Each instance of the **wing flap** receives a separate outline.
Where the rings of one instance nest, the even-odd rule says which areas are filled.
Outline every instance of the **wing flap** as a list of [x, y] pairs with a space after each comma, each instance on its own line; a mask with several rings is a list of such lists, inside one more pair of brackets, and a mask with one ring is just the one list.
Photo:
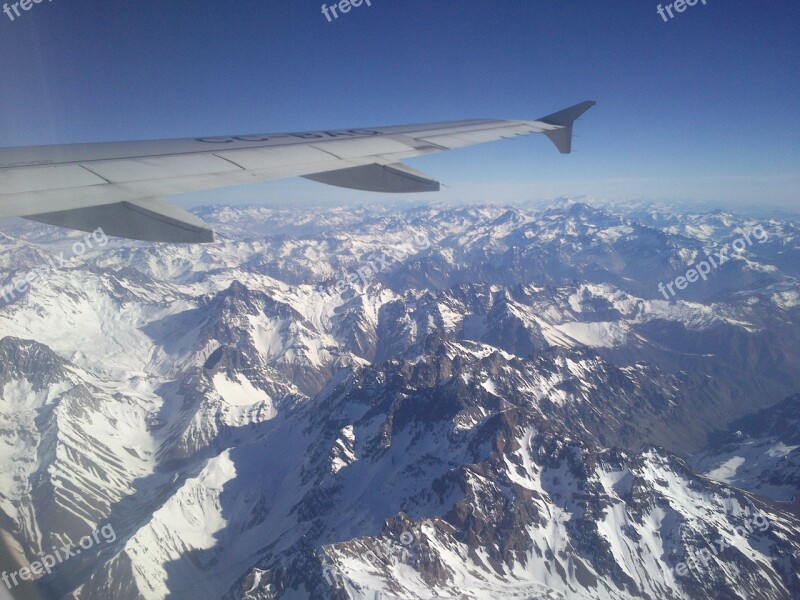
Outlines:
[[412, 150], [409, 146], [388, 137], [378, 136], [355, 139], [349, 139], [315, 143], [311, 144], [316, 148], [342, 159], [348, 159], [366, 156], [374, 156]]
[[165, 179], [212, 173], [222, 173], [242, 170], [241, 168], [224, 159], [212, 154], [193, 154], [145, 158], [137, 158], [118, 160], [98, 161], [81, 165], [84, 169], [93, 173], [110, 183], [124, 183], [138, 181]]
[[258, 170], [310, 164], [329, 163], [333, 165], [340, 162], [340, 158], [311, 145], [289, 145], [291, 146], [280, 147], [249, 149], [239, 149], [227, 151], [219, 151], [214, 154], [247, 170]]
[[107, 183], [104, 179], [78, 165], [54, 165], [50, 166], [33, 166], [5, 169], [0, 169], [0, 195], [31, 192], [101, 184]]

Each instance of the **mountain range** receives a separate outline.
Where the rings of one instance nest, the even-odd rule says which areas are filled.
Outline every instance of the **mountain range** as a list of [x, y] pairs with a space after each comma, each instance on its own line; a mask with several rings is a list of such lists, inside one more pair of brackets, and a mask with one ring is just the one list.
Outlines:
[[[542, 206], [363, 206], [317, 209], [214, 206], [195, 210], [221, 234], [215, 245], [158, 245], [116, 239], [60, 264], [0, 308], [0, 527], [11, 533], [29, 561], [109, 524], [117, 538], [83, 551], [38, 581], [45, 597], [101, 600], [218, 598], [228, 600], [498, 598], [594, 599], [800, 598], [800, 240], [796, 218], [638, 204], [618, 205], [562, 200]], [[77, 234], [22, 222], [7, 222], [0, 234], [0, 287], [6, 288], [72, 247]], [[756, 228], [766, 235], [670, 298], [658, 289]]]

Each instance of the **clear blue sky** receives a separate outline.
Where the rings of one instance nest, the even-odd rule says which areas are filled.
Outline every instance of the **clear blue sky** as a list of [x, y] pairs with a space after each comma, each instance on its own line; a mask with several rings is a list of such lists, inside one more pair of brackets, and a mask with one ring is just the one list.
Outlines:
[[[451, 185], [441, 198], [510, 201], [582, 194], [618, 198], [630, 197], [798, 205], [800, 185], [800, 4], [794, 1], [759, 3], [748, 0], [706, 0], [664, 23], [654, 1], [444, 0], [374, 0], [329, 23], [321, 12], [321, 0], [44, 0], [13, 21], [0, 12], [0, 146], [342, 128], [482, 117], [536, 118], [588, 98], [599, 102], [578, 124], [574, 154], [562, 157], [541, 135], [414, 159], [411, 164]], [[289, 200], [316, 196], [366, 201], [373, 195], [338, 190], [303, 181], [264, 184], [245, 191], [193, 195], [191, 202], [253, 201], [276, 196]]]

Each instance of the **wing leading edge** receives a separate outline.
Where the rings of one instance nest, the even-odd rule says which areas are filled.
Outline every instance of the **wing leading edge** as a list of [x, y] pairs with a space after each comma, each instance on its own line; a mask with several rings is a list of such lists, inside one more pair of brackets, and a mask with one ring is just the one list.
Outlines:
[[399, 193], [438, 191], [440, 183], [400, 162], [404, 159], [492, 141], [543, 132], [563, 154], [570, 153], [573, 122], [595, 103], [587, 101], [534, 121], [479, 120], [374, 128], [278, 134], [239, 135], [190, 139], [0, 148], [0, 218], [19, 217], [89, 232], [101, 227], [107, 234], [139, 240], [182, 243], [213, 242], [213, 230], [197, 218], [160, 198], [182, 193], [298, 176], [330, 185], [360, 190]]

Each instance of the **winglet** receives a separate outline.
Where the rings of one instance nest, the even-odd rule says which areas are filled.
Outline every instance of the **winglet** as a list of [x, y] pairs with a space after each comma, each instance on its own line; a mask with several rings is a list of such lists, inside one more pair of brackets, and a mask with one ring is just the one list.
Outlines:
[[554, 144], [561, 153], [566, 154], [571, 152], [573, 126], [574, 121], [593, 106], [595, 105], [595, 101], [586, 101], [539, 119], [537, 121], [550, 125], [558, 126], [559, 128], [543, 132]]

